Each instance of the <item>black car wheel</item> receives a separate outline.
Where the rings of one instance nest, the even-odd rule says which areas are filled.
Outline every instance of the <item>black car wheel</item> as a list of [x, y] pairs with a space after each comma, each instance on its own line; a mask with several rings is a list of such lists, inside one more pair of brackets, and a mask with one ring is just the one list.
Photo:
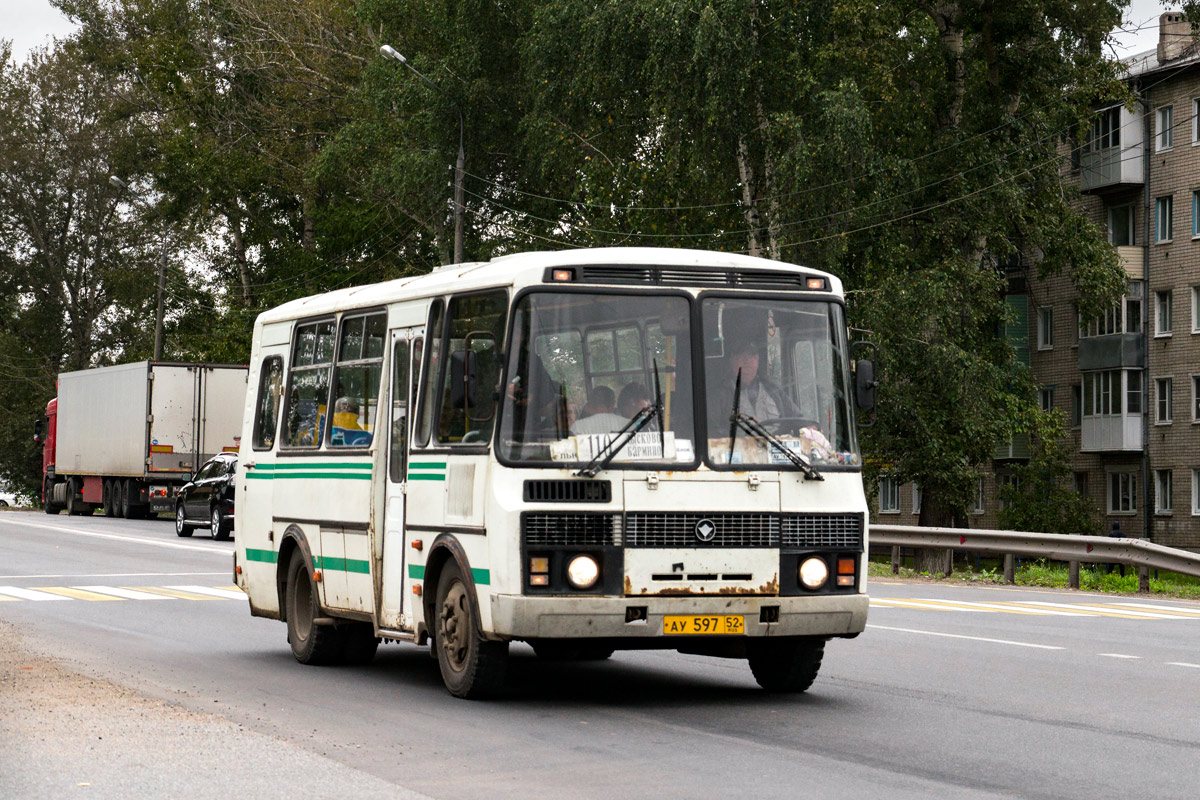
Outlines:
[[211, 510], [211, 528], [213, 539], [226, 540], [230, 538], [230, 526], [223, 513], [218, 505], [214, 505]]
[[176, 532], [178, 537], [188, 537], [192, 536], [194, 527], [186, 522], [186, 513], [182, 499], [178, 504], [176, 510]]

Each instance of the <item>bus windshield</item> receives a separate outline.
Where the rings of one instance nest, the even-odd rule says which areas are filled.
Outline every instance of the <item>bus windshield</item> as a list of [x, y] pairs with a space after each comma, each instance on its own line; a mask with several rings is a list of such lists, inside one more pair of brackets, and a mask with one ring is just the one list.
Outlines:
[[[858, 466], [860, 459], [851, 418], [846, 331], [841, 305], [825, 302], [704, 296], [701, 301], [707, 417], [706, 459], [711, 466], [743, 468], [748, 465], [788, 469], [790, 462], [780, 445], [804, 457], [817, 469], [832, 465]], [[744, 424], [747, 416], [775, 437], [776, 443], [752, 432], [753, 426]]]
[[573, 292], [536, 292], [523, 295], [515, 305], [499, 439], [499, 457], [514, 462], [586, 463], [595, 458], [642, 409], [661, 401], [662, 409], [617, 454], [612, 463], [691, 465], [696, 461], [692, 383], [690, 301], [681, 294], [608, 294]]

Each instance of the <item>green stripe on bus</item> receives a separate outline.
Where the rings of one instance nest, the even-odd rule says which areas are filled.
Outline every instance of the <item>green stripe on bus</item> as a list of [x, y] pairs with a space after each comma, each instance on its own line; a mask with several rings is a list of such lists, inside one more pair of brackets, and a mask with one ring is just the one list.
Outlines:
[[445, 470], [447, 466], [446, 462], [410, 462], [409, 467], [411, 469], [430, 469]]
[[247, 472], [246, 479], [265, 480], [307, 479], [316, 478], [343, 480], [370, 480], [372, 476], [369, 472], [327, 472], [312, 471], [308, 472], [291, 472], [284, 474], [275, 473], [269, 474], [257, 474], [253, 472]]
[[[474, 582], [478, 585], [490, 585], [490, 571], [486, 569], [472, 569], [471, 572]], [[409, 564], [408, 571], [410, 578], [414, 580], [423, 580], [425, 576], [425, 568], [423, 565]]]
[[278, 553], [272, 550], [252, 549], [246, 549], [246, 557], [247, 561], [252, 561], [273, 564], [277, 563], [278, 559]]
[[330, 557], [316, 556], [313, 558], [314, 568], [328, 570], [364, 574], [369, 574], [369, 562], [364, 560], [360, 560]]
[[278, 470], [332, 469], [346, 469], [369, 470], [373, 467], [371, 461], [351, 462], [336, 462], [307, 461], [295, 463], [269, 465], [271, 469]]
[[410, 473], [408, 477], [411, 480], [443, 481], [447, 480], [444, 474], [436, 473]]

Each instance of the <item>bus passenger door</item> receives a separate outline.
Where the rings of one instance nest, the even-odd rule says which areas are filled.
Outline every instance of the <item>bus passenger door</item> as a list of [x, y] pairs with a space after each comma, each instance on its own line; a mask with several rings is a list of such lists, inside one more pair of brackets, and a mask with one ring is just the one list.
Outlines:
[[382, 564], [380, 622], [382, 628], [400, 629], [411, 627], [411, 619], [405, 624], [404, 590], [405, 584], [405, 501], [407, 481], [407, 460], [416, 373], [419, 368], [423, 328], [392, 330], [390, 341], [392, 366], [388, 394], [388, 438], [387, 475], [385, 492], [384, 533]]

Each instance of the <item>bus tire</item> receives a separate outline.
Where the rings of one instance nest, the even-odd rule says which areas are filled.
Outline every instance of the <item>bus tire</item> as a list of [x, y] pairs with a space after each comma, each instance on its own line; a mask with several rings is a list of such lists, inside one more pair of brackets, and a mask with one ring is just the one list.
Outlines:
[[103, 513], [105, 517], [111, 517], [115, 516], [115, 512], [112, 501], [113, 487], [113, 481], [108, 478], [103, 479], [102, 498], [102, 503]]
[[473, 593], [465, 581], [457, 562], [450, 560], [439, 576], [434, 610], [436, 630], [435, 645], [439, 669], [445, 685], [451, 694], [461, 698], [476, 699], [494, 694], [504, 683], [507, 669], [508, 643], [483, 640], [476, 623], [477, 615]]
[[760, 687], [769, 692], [788, 693], [802, 693], [812, 685], [819, 671], [823, 657], [825, 640], [818, 637], [797, 637], [784, 639], [754, 640], [748, 643], [748, 659], [751, 670]]
[[320, 613], [316, 587], [301, 550], [297, 549], [293, 552], [287, 573], [286, 604], [288, 640], [296, 660], [306, 665], [326, 665], [340, 662], [341, 653], [341, 638], [335, 626], [315, 623]]
[[369, 623], [356, 623], [343, 624], [338, 630], [341, 640], [341, 662], [346, 665], [359, 666], [368, 664], [372, 661], [376, 653], [380, 640], [374, 636], [374, 627]]

